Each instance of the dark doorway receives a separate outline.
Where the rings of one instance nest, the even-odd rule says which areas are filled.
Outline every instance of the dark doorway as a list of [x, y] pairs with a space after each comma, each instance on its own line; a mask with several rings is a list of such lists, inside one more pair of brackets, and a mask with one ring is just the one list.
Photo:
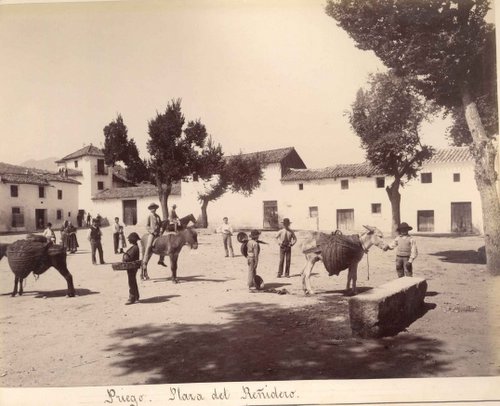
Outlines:
[[35, 225], [36, 229], [44, 229], [46, 225], [47, 220], [46, 215], [47, 210], [45, 209], [35, 209]]
[[124, 200], [123, 203], [123, 221], [125, 225], [136, 225], [137, 223], [137, 201], [135, 200]]
[[337, 229], [343, 232], [348, 231], [352, 231], [354, 228], [354, 209], [338, 209], [337, 212]]
[[471, 203], [469, 202], [451, 202], [451, 231], [459, 233], [472, 233], [472, 226]]
[[434, 232], [434, 210], [421, 210], [417, 211], [417, 228], [419, 232]]
[[278, 229], [279, 227], [278, 212], [278, 208], [277, 201], [263, 201], [263, 229]]

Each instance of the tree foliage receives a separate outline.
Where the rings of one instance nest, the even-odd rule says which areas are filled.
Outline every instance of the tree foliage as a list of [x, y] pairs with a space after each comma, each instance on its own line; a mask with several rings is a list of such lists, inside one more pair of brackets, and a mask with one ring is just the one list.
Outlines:
[[139, 157], [139, 153], [134, 139], [128, 139], [128, 130], [123, 121], [122, 115], [118, 114], [117, 118], [103, 128], [105, 139], [104, 147], [105, 161], [108, 166], [113, 166], [120, 161], [124, 163], [126, 167], [127, 178], [136, 183], [147, 180], [149, 176], [146, 162]]
[[247, 157], [241, 153], [230, 157], [223, 160], [217, 169], [217, 179], [206, 187], [205, 190], [199, 193], [199, 199], [202, 203], [202, 217], [201, 222], [204, 227], [208, 227], [208, 221], [207, 206], [210, 201], [215, 201], [227, 192], [240, 193], [246, 196], [250, 196], [255, 189], [260, 186], [263, 175], [262, 167], [259, 160], [255, 157]]
[[360, 139], [368, 160], [385, 174], [392, 176], [394, 180], [386, 189], [392, 208], [392, 229], [394, 233], [400, 222], [400, 198], [399, 187], [416, 176], [423, 162], [431, 157], [434, 150], [429, 146], [421, 144], [419, 134], [420, 125], [429, 112], [429, 108], [415, 92], [407, 78], [401, 78], [390, 73], [370, 75], [369, 90], [360, 89], [349, 113], [350, 124]]
[[149, 121], [149, 127], [148, 131], [150, 138], [147, 143], [148, 152], [151, 156], [149, 168], [152, 177], [157, 186], [164, 218], [168, 217], [168, 200], [173, 184], [187, 178], [195, 172], [203, 178], [210, 178], [222, 159], [222, 151], [220, 146], [214, 144], [209, 136], [205, 127], [200, 120], [190, 121], [185, 126], [185, 118], [181, 109], [181, 99], [170, 101], [163, 113], [157, 113], [156, 117]]
[[407, 181], [415, 177], [423, 162], [432, 156], [433, 148], [421, 144], [419, 134], [420, 125], [428, 113], [428, 108], [415, 93], [408, 79], [396, 77], [392, 73], [370, 75], [369, 90], [360, 89], [349, 115], [350, 124], [360, 138], [368, 160], [377, 168], [403, 182]]

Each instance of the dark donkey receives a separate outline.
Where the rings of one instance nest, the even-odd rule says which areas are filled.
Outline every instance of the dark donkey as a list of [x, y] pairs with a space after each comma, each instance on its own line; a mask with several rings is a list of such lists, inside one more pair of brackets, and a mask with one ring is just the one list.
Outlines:
[[197, 233], [193, 228], [185, 228], [174, 233], [168, 233], [157, 238], [153, 244], [152, 251], [145, 253], [144, 248], [146, 245], [148, 234], [143, 235], [141, 239], [141, 247], [143, 260], [141, 270], [141, 279], [145, 280], [149, 279], [147, 271], [147, 265], [153, 253], [154, 254], [160, 255], [160, 259], [168, 255], [170, 258], [170, 262], [173, 282], [177, 284], [177, 263], [180, 252], [184, 245], [189, 245], [193, 250], [198, 248]]
[[75, 296], [75, 292], [72, 275], [67, 268], [66, 261], [66, 252], [63, 246], [59, 245], [53, 245], [50, 243], [36, 242], [25, 240], [19, 240], [7, 246], [6, 253], [10, 267], [15, 276], [14, 288], [12, 294], [13, 298], [18, 292], [18, 284], [19, 286], [19, 295], [23, 295], [23, 280], [32, 272], [36, 275], [40, 275], [52, 267], [56, 268], [62, 276], [66, 279], [68, 289], [67, 294], [70, 298]]

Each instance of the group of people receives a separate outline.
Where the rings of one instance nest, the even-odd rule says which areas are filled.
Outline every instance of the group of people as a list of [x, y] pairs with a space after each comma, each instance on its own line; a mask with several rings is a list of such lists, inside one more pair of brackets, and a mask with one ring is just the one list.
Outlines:
[[[398, 277], [409, 276], [413, 276], [413, 263], [417, 256], [418, 252], [416, 241], [409, 233], [413, 228], [403, 221], [397, 228], [398, 236], [389, 244], [384, 247], [384, 251], [396, 249], [396, 270]], [[275, 236], [275, 240], [279, 246], [280, 257], [278, 267], [277, 278], [290, 277], [291, 254], [292, 248], [297, 243], [297, 238], [293, 230], [290, 228], [291, 222], [289, 218], [284, 218], [282, 222], [283, 228], [279, 230]], [[254, 292], [260, 288], [260, 282], [257, 276], [257, 269], [260, 251], [259, 230], [251, 230], [249, 240], [246, 244], [246, 249], [248, 268], [248, 287], [250, 292]], [[215, 231], [222, 234], [225, 257], [234, 257], [234, 253], [232, 245], [231, 237], [233, 233], [233, 229], [229, 222], [228, 217], [224, 217], [222, 225]]]
[[[65, 248], [67, 252], [76, 253], [79, 246], [78, 241], [76, 236], [77, 230], [70, 221], [66, 220], [63, 225], [60, 232], [61, 234], [61, 245]], [[44, 231], [42, 235], [45, 237], [48, 242], [55, 244], [57, 239], [54, 231], [52, 228], [52, 223], [48, 222]]]

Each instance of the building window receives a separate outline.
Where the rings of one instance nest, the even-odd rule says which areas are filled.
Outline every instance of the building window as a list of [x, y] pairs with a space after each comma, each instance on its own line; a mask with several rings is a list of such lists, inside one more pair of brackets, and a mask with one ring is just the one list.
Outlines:
[[376, 180], [376, 187], [379, 188], [384, 188], [385, 186], [385, 177], [377, 177]]
[[194, 173], [193, 176], [193, 180], [194, 182], [198, 182], [199, 180], [199, 175], [196, 173]]
[[56, 218], [57, 220], [61, 220], [62, 218], [62, 210], [60, 209], [59, 208], [56, 212]]
[[303, 183], [299, 183], [298, 186], [299, 190], [303, 190], [304, 186]]
[[76, 159], [74, 162], [74, 167], [77, 168], [78, 168], [78, 162]]
[[460, 182], [460, 173], [454, 173], [453, 176], [453, 181], [456, 182]]
[[428, 172], [430, 173], [421, 173], [421, 183], [432, 183], [432, 173]]
[[45, 198], [45, 188], [43, 186], [39, 186], [39, 198]]
[[97, 186], [98, 190], [104, 190], [104, 182], [100, 181], [98, 183], [97, 181]]
[[10, 188], [10, 193], [11, 197], [18, 197], [18, 185], [11, 185]]
[[14, 227], [24, 227], [24, 215], [21, 208], [19, 207], [12, 207], [12, 219], [11, 226]]
[[309, 217], [312, 218], [317, 218], [319, 213], [318, 206], [312, 206], [310, 207], [309, 208]]
[[434, 210], [421, 210], [417, 211], [417, 230], [420, 232], [434, 232]]
[[343, 179], [345, 180], [341, 180], [341, 189], [349, 189], [349, 180], [347, 179]]
[[105, 163], [104, 159], [98, 159], [97, 162], [97, 173], [95, 174], [102, 175], [107, 175], [107, 171], [105, 165]]
[[371, 206], [371, 210], [372, 214], [380, 214], [381, 212], [381, 204], [379, 203], [372, 203]]
[[62, 190], [58, 190], [57, 192], [57, 196], [59, 200], [62, 200], [63, 196], [63, 192]]

